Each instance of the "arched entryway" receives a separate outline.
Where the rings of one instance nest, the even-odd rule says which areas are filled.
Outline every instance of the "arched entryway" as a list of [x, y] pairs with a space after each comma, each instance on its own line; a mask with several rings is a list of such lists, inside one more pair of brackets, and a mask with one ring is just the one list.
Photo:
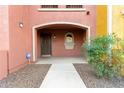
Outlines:
[[[86, 39], [90, 42], [90, 27], [88, 26], [83, 25], [78, 23], [66, 22], [53, 22], [51, 23], [47, 23], [34, 26], [32, 31], [33, 43], [33, 61], [36, 61], [37, 59], [38, 54], [37, 52], [37, 48], [40, 44], [41, 45], [40, 43], [42, 43], [41, 50], [42, 51], [42, 55], [46, 55], [59, 56], [64, 56], [62, 55], [68, 56], [72, 56], [79, 55], [79, 48], [81, 45], [83, 41], [83, 39], [87, 40]], [[84, 34], [85, 34], [85, 36], [80, 36]], [[42, 39], [41, 41], [37, 41], [40, 40], [41, 37]], [[45, 43], [48, 42], [47, 44]]]

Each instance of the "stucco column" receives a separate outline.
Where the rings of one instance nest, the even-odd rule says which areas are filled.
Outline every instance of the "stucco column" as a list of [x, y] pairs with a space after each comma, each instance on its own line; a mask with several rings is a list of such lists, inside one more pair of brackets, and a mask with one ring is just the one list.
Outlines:
[[33, 44], [32, 42], [33, 46], [33, 59], [34, 63], [36, 59], [35, 52], [35, 28], [33, 26], [32, 32], [32, 36]]
[[109, 36], [112, 32], [112, 5], [108, 5], [107, 12], [108, 17], [107, 18], [107, 29]]
[[[112, 33], [112, 5], [108, 5], [108, 6], [107, 10], [108, 8], [107, 12], [108, 16], [107, 19], [108, 17], [107, 22], [107, 26], [108, 30], [107, 28], [108, 34], [109, 35], [113, 34]], [[110, 49], [108, 52], [109, 60], [111, 66], [112, 56], [112, 52], [111, 47], [112, 47], [110, 43], [110, 47], [109, 45]]]

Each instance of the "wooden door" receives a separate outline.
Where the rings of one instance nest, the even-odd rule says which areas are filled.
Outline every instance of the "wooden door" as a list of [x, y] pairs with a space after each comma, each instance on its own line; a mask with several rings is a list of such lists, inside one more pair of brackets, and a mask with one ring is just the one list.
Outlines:
[[51, 34], [41, 34], [41, 54], [44, 55], [51, 55]]

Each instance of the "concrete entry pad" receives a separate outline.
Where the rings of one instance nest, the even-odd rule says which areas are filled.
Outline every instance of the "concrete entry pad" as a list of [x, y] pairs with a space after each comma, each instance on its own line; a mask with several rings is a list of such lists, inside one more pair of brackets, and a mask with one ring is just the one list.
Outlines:
[[86, 88], [85, 84], [84, 83], [75, 69], [73, 65], [74, 64], [69, 63], [67, 64], [52, 64], [52, 65], [45, 78], [42, 84], [41, 83], [41, 88]]
[[87, 63], [85, 59], [82, 57], [43, 57], [39, 59], [38, 60], [36, 64], [64, 64], [73, 63], [71, 64], [75, 63], [78, 64], [78, 63], [82, 64], [80, 63], [84, 64], [82, 63]]

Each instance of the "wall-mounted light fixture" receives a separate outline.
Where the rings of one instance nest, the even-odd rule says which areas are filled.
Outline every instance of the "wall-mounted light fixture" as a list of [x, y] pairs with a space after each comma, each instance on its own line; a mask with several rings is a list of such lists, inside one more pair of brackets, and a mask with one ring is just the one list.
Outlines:
[[90, 11], [86, 11], [86, 14], [89, 15], [90, 15]]
[[53, 36], [54, 40], [56, 37], [55, 33]]
[[24, 26], [23, 22], [19, 22], [19, 27], [21, 28], [25, 27]]

